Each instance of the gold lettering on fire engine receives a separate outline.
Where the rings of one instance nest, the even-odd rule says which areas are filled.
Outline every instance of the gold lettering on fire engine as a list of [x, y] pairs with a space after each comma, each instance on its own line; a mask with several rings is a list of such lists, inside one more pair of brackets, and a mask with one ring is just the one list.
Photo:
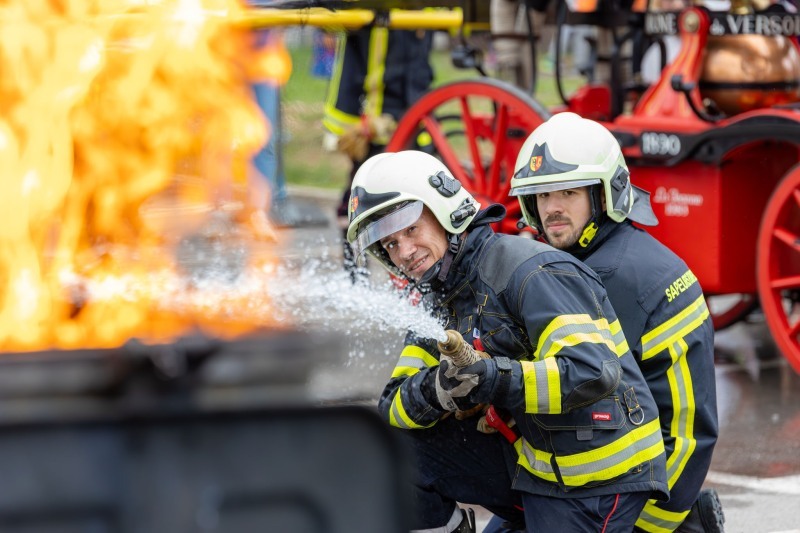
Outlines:
[[697, 280], [696, 276], [689, 270], [678, 278], [664, 290], [668, 301], [670, 302], [682, 293], [690, 288]]

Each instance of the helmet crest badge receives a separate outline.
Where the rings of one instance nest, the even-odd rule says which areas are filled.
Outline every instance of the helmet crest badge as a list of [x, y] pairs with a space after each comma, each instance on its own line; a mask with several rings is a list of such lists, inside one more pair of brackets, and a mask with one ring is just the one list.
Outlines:
[[543, 159], [541, 155], [536, 155], [538, 156], [532, 156], [530, 160], [530, 168], [532, 172], [537, 172], [541, 166], [542, 162], [542, 158]]
[[359, 200], [358, 196], [353, 196], [350, 203], [350, 211], [351, 213], [355, 213], [358, 207]]

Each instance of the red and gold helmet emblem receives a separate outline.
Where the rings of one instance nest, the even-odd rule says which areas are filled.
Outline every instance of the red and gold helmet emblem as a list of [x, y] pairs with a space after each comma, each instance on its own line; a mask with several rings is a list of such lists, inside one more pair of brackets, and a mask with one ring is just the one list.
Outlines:
[[350, 212], [354, 214], [358, 206], [359, 200], [358, 196], [355, 196], [351, 199], [350, 204]]
[[536, 172], [541, 166], [543, 157], [540, 155], [536, 155], [538, 156], [532, 156], [530, 160], [530, 168], [532, 172]]

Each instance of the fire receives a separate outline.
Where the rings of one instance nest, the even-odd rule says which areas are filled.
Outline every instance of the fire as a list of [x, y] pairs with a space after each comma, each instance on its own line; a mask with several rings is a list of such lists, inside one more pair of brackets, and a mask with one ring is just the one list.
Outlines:
[[252, 176], [248, 161], [267, 139], [269, 128], [253, 99], [247, 77], [249, 30], [236, 25], [244, 7], [234, 0], [66, 0], [57, 2], [14, 0], [0, 3], [0, 207], [4, 216], [0, 228], [0, 351], [119, 346], [131, 337], [153, 342], [166, 341], [199, 329], [208, 334], [230, 336], [267, 324], [269, 302], [252, 300], [256, 291], [240, 290], [243, 282], [257, 287], [274, 263], [269, 253], [274, 236], [265, 217], [264, 178]]
[[255, 80], [267, 80], [280, 85], [284, 85], [288, 80], [291, 74], [292, 66], [291, 57], [282, 40], [279, 36], [270, 36], [267, 41], [261, 48], [259, 52], [249, 66], [249, 76]]

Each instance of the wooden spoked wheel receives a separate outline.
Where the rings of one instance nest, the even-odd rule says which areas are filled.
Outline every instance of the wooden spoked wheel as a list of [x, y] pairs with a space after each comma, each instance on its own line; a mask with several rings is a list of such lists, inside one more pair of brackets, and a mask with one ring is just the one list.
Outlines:
[[769, 328], [779, 349], [792, 366], [796, 372], [800, 373], [800, 165], [794, 165], [775, 190], [766, 207], [759, 231], [757, 250], [757, 285], [762, 308]]

